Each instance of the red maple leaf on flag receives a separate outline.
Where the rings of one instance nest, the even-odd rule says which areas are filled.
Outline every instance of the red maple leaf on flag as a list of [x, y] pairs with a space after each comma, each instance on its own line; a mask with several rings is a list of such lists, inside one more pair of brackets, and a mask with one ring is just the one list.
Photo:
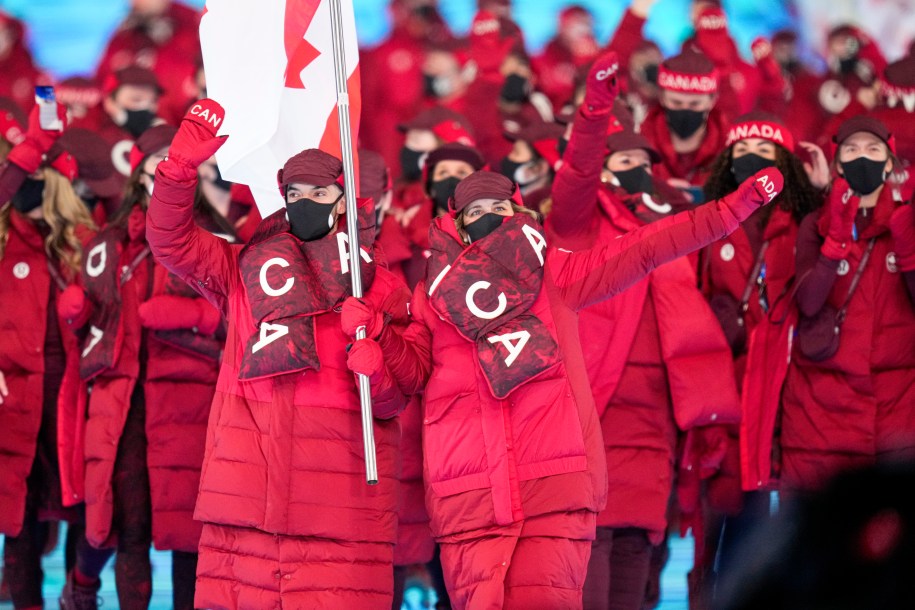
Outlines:
[[305, 89], [304, 84], [301, 79], [301, 72], [315, 59], [320, 56], [320, 52], [311, 45], [304, 37], [307, 30], [320, 4], [320, 0], [287, 0], [286, 5], [284, 28], [284, 40], [287, 58], [287, 65], [285, 75], [285, 84], [286, 88]]

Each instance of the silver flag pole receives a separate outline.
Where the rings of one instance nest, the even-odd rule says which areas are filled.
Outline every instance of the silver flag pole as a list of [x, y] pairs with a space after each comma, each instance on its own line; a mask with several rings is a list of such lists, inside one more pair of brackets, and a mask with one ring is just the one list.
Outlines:
[[[361, 298], [363, 294], [358, 226], [358, 216], [355, 185], [353, 145], [349, 109], [349, 103], [341, 0], [329, 0], [334, 66], [342, 160], [344, 173], [344, 183], [352, 294], [355, 298]], [[367, 483], [374, 486], [378, 482], [370, 381], [366, 375], [358, 375]], [[365, 328], [359, 328], [355, 339], [360, 340], [366, 337]]]

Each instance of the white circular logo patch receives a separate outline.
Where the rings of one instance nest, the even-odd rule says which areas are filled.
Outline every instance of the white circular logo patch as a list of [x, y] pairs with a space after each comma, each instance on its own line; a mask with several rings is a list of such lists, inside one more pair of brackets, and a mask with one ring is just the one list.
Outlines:
[[27, 278], [30, 272], [30, 266], [25, 262], [18, 262], [13, 268], [13, 275], [18, 279], [23, 279]]
[[896, 255], [893, 251], [887, 254], [886, 260], [886, 264], [887, 270], [891, 273], [897, 273], [898, 269]]
[[722, 245], [720, 252], [720, 256], [723, 261], [728, 262], [732, 261], [735, 256], [735, 249], [733, 245], [729, 243]]
[[850, 266], [847, 260], [841, 260], [837, 269], [837, 274], [840, 276], [844, 276], [848, 274], [850, 270]]

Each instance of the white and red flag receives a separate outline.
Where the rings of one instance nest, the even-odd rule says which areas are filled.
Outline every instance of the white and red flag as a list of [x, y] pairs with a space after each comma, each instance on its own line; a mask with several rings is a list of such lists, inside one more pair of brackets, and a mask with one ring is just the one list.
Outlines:
[[[225, 120], [219, 133], [230, 136], [216, 156], [224, 179], [250, 186], [263, 217], [284, 205], [276, 184], [276, 174], [288, 158], [307, 148], [319, 148], [341, 158], [329, 0], [259, 0], [253, 3], [234, 0], [207, 0], [200, 27], [200, 37], [207, 82], [207, 95], [225, 107]], [[361, 104], [358, 51], [352, 0], [342, 0], [345, 59], [353, 143], [357, 142]]]

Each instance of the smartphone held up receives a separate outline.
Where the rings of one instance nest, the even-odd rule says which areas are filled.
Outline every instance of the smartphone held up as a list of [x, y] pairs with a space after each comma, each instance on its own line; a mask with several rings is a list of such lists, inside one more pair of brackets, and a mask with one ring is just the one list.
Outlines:
[[39, 122], [41, 129], [49, 131], [63, 131], [63, 123], [58, 116], [56, 98], [53, 86], [35, 86], [35, 99], [36, 103], [39, 107]]

